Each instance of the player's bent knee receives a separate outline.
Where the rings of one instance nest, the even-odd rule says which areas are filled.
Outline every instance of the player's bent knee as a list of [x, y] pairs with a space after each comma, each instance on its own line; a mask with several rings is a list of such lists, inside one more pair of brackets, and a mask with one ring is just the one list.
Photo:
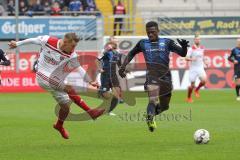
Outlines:
[[68, 85], [67, 84], [64, 88], [64, 91], [68, 93], [72, 91], [72, 86]]

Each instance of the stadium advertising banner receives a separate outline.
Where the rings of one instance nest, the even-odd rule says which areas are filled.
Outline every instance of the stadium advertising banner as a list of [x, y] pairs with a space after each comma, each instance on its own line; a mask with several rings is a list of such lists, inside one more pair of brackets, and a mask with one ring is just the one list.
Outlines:
[[[19, 68], [20, 72], [16, 74], [16, 62], [14, 54], [9, 55], [12, 63], [10, 67], [0, 66], [2, 81], [0, 88], [0, 92], [41, 92], [43, 91], [38, 85], [35, 74], [32, 70], [33, 64], [37, 56], [37, 52], [31, 53], [20, 53]], [[233, 66], [228, 62], [227, 57], [230, 53], [230, 50], [206, 50], [205, 54], [205, 58], [208, 62], [208, 66], [206, 69], [208, 80], [206, 88], [211, 89], [216, 89], [229, 88], [233, 86]], [[146, 73], [144, 65], [138, 65], [140, 64], [144, 64], [144, 59], [142, 54], [140, 52], [132, 63], [134, 67], [135, 66], [132, 70], [131, 74], [128, 74], [127, 81], [124, 79], [121, 80], [122, 89], [131, 91], [138, 90], [136, 91], [143, 90], [143, 85], [145, 81], [145, 75]], [[188, 65], [185, 60], [181, 57], [177, 56], [176, 54], [171, 55], [170, 69], [171, 67], [172, 79], [174, 89], [186, 89], [189, 84], [189, 74], [187, 69]], [[99, 52], [86, 52], [79, 54], [83, 57], [80, 57], [83, 68], [87, 70], [88, 74], [95, 75], [96, 71], [96, 67], [94, 64], [94, 60]], [[72, 81], [73, 85], [79, 85], [79, 80], [81, 77], [77, 74], [72, 75], [69, 80]]]
[[168, 21], [167, 21], [163, 18], [158, 17], [158, 20], [161, 34], [178, 35], [192, 35], [198, 32], [202, 35], [236, 35], [240, 33], [240, 17], [190, 17], [172, 18]]
[[[20, 17], [18, 25], [19, 34], [19, 38], [22, 39], [35, 37], [41, 35], [49, 35], [54, 36], [61, 37], [67, 32], [74, 32], [79, 33], [79, 35], [83, 34], [84, 32], [84, 37], [88, 38], [92, 38], [96, 37], [97, 25], [96, 18], [94, 17], [88, 16], [86, 17], [50, 17], [52, 18], [46, 17], [47, 18], [41, 17]], [[0, 39], [4, 40], [15, 39], [16, 35], [16, 21], [14, 17], [8, 17], [6, 18], [1, 18], [0, 21], [0, 27], [1, 25], [0, 32], [1, 37]]]

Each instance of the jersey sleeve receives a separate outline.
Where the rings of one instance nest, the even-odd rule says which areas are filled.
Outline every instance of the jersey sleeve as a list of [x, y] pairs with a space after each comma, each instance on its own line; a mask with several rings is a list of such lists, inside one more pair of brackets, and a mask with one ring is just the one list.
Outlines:
[[230, 62], [234, 62], [235, 58], [235, 50], [233, 48], [231, 51], [230, 57], [229, 55], [228, 59]]
[[174, 42], [174, 41], [170, 39], [169, 44], [169, 50], [175, 53], [176, 53], [181, 56], [184, 57], [187, 55], [187, 47], [185, 48], [181, 47]]
[[39, 36], [35, 38], [31, 38], [20, 41], [17, 42], [17, 46], [25, 45], [28, 44], [32, 44], [41, 45], [42, 46], [46, 44], [49, 38], [50, 37], [46, 35], [44, 36]]
[[186, 57], [190, 58], [192, 55], [192, 50], [193, 52], [192, 47], [190, 47], [187, 52], [187, 53]]
[[129, 52], [124, 61], [122, 65], [122, 67], [126, 67], [127, 64], [133, 59], [135, 55], [141, 52], [143, 51], [141, 50], [143, 50], [141, 46], [142, 40], [140, 40], [133, 49]]
[[142, 52], [142, 47], [141, 46], [142, 40], [140, 40], [136, 45], [129, 53], [129, 54], [134, 56], [139, 53]]

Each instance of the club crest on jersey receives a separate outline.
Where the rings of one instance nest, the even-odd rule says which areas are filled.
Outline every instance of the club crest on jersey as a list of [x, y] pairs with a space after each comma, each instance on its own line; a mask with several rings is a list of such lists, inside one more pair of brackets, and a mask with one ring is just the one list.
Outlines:
[[163, 42], [161, 42], [159, 43], [160, 47], [166, 46], [165, 45], [165, 43]]

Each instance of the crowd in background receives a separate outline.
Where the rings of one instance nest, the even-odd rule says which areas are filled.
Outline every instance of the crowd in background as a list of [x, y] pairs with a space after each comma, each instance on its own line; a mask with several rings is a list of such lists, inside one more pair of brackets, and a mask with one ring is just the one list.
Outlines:
[[[98, 10], [96, 6], [95, 0], [19, 0], [19, 14], [20, 16], [27, 15], [25, 16], [42, 15], [50, 15], [54, 16], [67, 15], [73, 15], [75, 16], [85, 14], [96, 14], [96, 10], [97, 12]], [[1, 0], [0, 3], [0, 15], [3, 16], [11, 16], [15, 15], [15, 0]]]

